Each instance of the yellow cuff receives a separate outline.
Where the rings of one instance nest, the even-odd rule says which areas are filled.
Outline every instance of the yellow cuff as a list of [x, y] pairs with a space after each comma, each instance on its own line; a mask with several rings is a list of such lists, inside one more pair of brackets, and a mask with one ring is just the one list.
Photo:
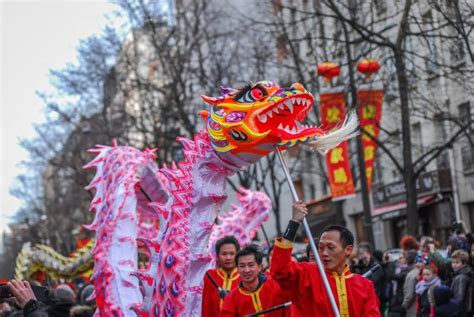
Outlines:
[[290, 242], [290, 243], [280, 241], [283, 239], [279, 238], [275, 240], [275, 246], [276, 246], [282, 249], [291, 249], [293, 247], [293, 243]]

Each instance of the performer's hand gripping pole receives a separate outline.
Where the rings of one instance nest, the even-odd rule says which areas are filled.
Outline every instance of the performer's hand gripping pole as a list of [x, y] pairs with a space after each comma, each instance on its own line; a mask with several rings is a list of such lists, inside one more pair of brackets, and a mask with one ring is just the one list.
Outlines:
[[[332, 309], [335, 317], [340, 317], [339, 311], [334, 297], [329, 284], [325, 271], [321, 261], [308, 224], [308, 223], [305, 217], [303, 220], [303, 225], [313, 253], [315, 257], [320, 274], [322, 278], [325, 289], [331, 304]], [[299, 198], [288, 170], [286, 164], [279, 147], [277, 147], [276, 152], [280, 161], [292, 194], [294, 202], [299, 201]]]

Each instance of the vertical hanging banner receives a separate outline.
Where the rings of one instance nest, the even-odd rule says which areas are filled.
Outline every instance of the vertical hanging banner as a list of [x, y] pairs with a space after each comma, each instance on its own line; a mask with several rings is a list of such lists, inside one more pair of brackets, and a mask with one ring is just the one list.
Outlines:
[[[344, 141], [326, 154], [326, 162], [330, 187], [333, 201], [346, 199], [355, 195], [355, 191], [348, 153], [348, 142]], [[340, 126], [345, 119], [346, 115], [346, 111], [345, 96], [343, 87], [335, 88], [324, 90], [320, 95], [320, 107], [322, 128], [326, 131], [330, 131]]]
[[358, 114], [362, 133], [362, 145], [363, 149], [366, 175], [368, 187], [368, 190], [371, 191], [373, 173], [373, 169], [375, 161], [377, 144], [373, 139], [377, 139], [380, 131], [380, 124], [382, 112], [382, 106], [384, 93], [381, 82], [377, 84], [367, 85], [363, 85], [358, 88], [357, 94]]

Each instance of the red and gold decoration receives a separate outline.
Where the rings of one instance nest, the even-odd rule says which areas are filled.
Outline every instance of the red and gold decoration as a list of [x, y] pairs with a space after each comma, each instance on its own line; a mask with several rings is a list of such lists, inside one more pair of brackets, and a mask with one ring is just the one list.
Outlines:
[[370, 81], [372, 77], [380, 68], [380, 64], [377, 60], [373, 59], [364, 59], [358, 64], [357, 68], [359, 72], [365, 75], [365, 79], [366, 81]]
[[[332, 200], [340, 200], [348, 198], [355, 195], [355, 191], [348, 153], [348, 142], [344, 141], [336, 147], [329, 151], [326, 155], [326, 161], [328, 173], [329, 183], [332, 195]], [[344, 92], [342, 91], [321, 92], [320, 98], [321, 116], [323, 130], [330, 131], [339, 127], [343, 122], [346, 116], [346, 108]]]
[[[365, 85], [359, 88], [357, 93], [358, 113], [362, 133], [362, 143], [364, 154], [365, 167], [368, 187], [369, 192], [371, 190], [373, 173], [373, 169], [375, 161], [377, 144], [374, 140], [378, 138], [380, 130], [380, 124], [382, 112], [382, 107], [384, 92], [381, 86], [373, 84], [371, 85]], [[370, 77], [380, 69], [380, 65], [377, 60], [366, 59], [358, 65], [358, 70]]]
[[337, 77], [340, 73], [340, 68], [337, 64], [330, 62], [326, 62], [319, 64], [317, 67], [317, 73], [324, 78], [324, 83], [328, 86], [331, 82], [333, 77]]

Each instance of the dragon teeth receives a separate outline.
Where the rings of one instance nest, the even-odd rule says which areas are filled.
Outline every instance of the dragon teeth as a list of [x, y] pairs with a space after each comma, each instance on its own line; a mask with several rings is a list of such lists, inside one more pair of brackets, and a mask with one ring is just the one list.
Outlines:
[[283, 129], [283, 126], [281, 122], [278, 127], [278, 129]]
[[271, 111], [270, 110], [267, 114], [268, 117], [272, 118], [273, 112]]
[[266, 123], [267, 119], [267, 115], [266, 114], [262, 114], [258, 116], [258, 118], [262, 123]]
[[293, 113], [293, 104], [291, 100], [287, 100], [285, 103], [286, 107], [287, 106], [291, 113]]
[[279, 110], [283, 110], [284, 108], [284, 103], [280, 103], [277, 107]]

